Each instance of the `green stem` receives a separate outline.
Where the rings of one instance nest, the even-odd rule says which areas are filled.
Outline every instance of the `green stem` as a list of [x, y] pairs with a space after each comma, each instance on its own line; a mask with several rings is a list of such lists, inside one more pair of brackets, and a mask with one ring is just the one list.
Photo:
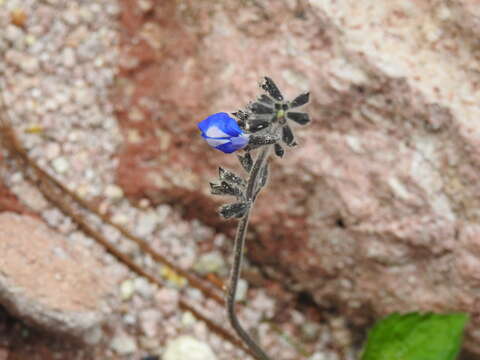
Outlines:
[[243, 328], [238, 319], [235, 310], [237, 286], [241, 274], [241, 270], [245, 241], [249, 221], [250, 211], [253, 207], [255, 201], [258, 183], [264, 167], [267, 166], [267, 162], [271, 146], [272, 145], [264, 146], [257, 158], [251, 171], [246, 190], [246, 198], [249, 203], [248, 209], [245, 215], [239, 222], [237, 229], [234, 245], [234, 255], [233, 264], [230, 276], [229, 285], [227, 292], [227, 312], [230, 323], [238, 335], [247, 345], [255, 355], [258, 360], [271, 360], [261, 348]]

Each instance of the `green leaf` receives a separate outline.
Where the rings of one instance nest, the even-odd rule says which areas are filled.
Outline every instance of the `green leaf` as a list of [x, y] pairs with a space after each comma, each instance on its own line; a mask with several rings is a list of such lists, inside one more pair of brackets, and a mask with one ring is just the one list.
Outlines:
[[463, 330], [468, 320], [468, 315], [463, 313], [444, 314], [446, 315], [427, 313], [428, 314], [411, 313], [406, 315], [393, 314], [380, 321], [370, 331], [361, 360], [455, 360], [461, 346]]

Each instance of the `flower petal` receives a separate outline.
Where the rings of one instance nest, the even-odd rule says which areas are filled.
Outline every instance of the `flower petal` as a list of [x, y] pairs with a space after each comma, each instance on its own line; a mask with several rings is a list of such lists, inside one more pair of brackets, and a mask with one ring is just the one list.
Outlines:
[[249, 142], [249, 135], [247, 134], [242, 134], [238, 136], [231, 138], [232, 145], [236, 147], [237, 149], [238, 150], [244, 148]]
[[204, 137], [209, 145], [212, 147], [216, 148], [218, 146], [225, 144], [230, 143], [230, 140], [228, 139], [216, 139], [205, 137]]
[[234, 151], [240, 150], [230, 142], [227, 143], [223, 144], [216, 147], [215, 148], [223, 152], [228, 154], [231, 153], [236, 152]]
[[204, 133], [205, 135], [206, 136], [212, 138], [222, 138], [229, 137], [229, 134], [227, 134], [221, 130], [216, 126], [211, 126], [211, 127], [207, 129], [208, 130]]
[[231, 118], [227, 113], [222, 112], [211, 115], [202, 121], [198, 125], [199, 129], [201, 130], [203, 134], [207, 134], [208, 130], [212, 128], [216, 128], [229, 136], [236, 136], [241, 135], [242, 131], [235, 120], [235, 119]]
[[249, 136], [245, 134], [238, 135], [240, 136], [230, 138], [228, 143], [223, 144], [219, 146], [216, 146], [215, 148], [225, 153], [231, 153], [241, 149], [247, 146], [249, 142]]

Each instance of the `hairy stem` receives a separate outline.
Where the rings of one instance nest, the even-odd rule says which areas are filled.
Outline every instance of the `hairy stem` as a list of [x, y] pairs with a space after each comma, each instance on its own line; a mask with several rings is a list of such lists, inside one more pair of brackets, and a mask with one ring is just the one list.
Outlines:
[[232, 326], [238, 335], [247, 345], [253, 352], [256, 356], [258, 360], [271, 360], [260, 347], [242, 327], [236, 315], [235, 308], [237, 287], [240, 276], [245, 242], [248, 227], [250, 211], [253, 207], [257, 192], [258, 183], [264, 167], [267, 166], [267, 162], [271, 146], [269, 145], [263, 147], [254, 164], [248, 182], [246, 192], [246, 198], [249, 203], [249, 206], [245, 215], [239, 222], [237, 229], [234, 245], [234, 258], [233, 265], [230, 276], [229, 286], [227, 292], [227, 311], [229, 320]]

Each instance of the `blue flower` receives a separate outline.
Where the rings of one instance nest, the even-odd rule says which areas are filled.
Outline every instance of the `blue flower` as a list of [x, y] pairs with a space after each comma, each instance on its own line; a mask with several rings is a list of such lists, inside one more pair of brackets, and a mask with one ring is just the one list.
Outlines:
[[226, 113], [222, 112], [211, 115], [199, 123], [198, 128], [202, 131], [201, 135], [207, 142], [211, 146], [225, 153], [231, 153], [245, 147], [249, 141], [249, 136], [242, 131], [235, 120]]

